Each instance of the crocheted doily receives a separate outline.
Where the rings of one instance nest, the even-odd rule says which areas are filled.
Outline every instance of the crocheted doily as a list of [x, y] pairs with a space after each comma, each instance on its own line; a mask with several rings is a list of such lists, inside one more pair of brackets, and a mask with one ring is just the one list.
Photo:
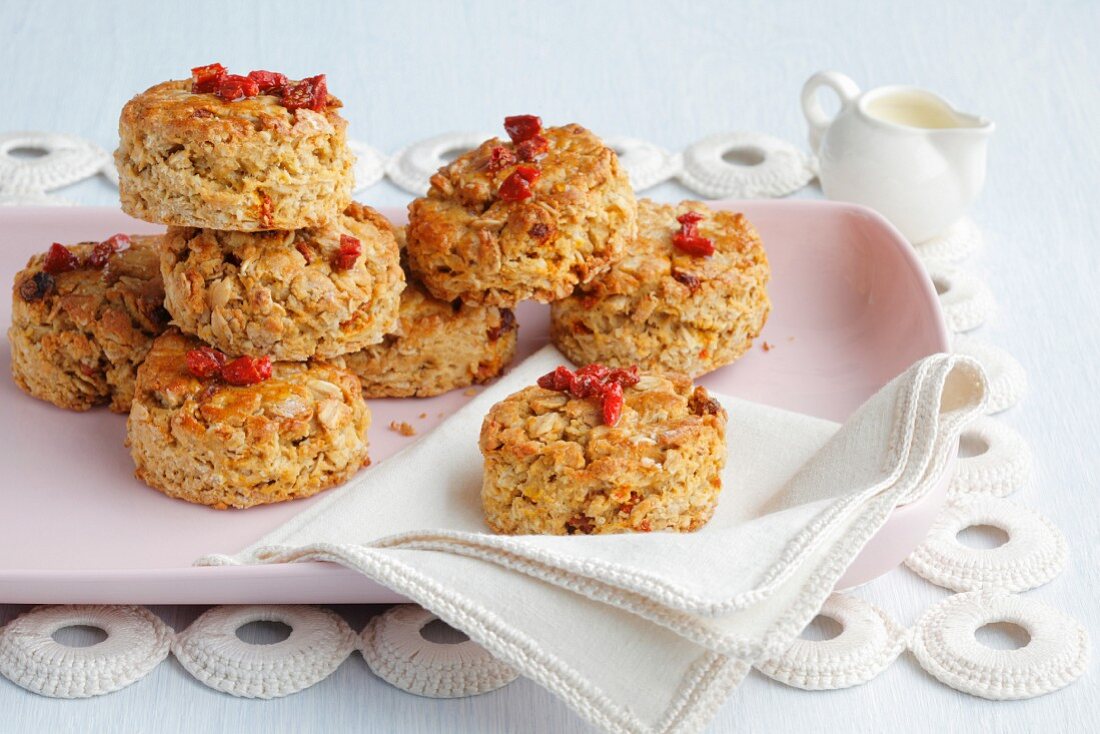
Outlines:
[[905, 633], [883, 612], [866, 601], [853, 596], [833, 594], [827, 600], [818, 615], [835, 621], [843, 628], [835, 638], [819, 641], [799, 638], [780, 656], [762, 661], [756, 666], [759, 671], [773, 679], [791, 686], [808, 690], [838, 689], [861, 684], [875, 677], [893, 662], [905, 646]]
[[[739, 132], [713, 136], [687, 147], [683, 153], [673, 153], [645, 140], [614, 135], [604, 139], [618, 154], [635, 190], [642, 191], [674, 178], [702, 197], [747, 198], [785, 196], [807, 185], [816, 175], [816, 159], [783, 140], [759, 133]], [[65, 201], [47, 196], [47, 192], [100, 174], [117, 185], [118, 175], [110, 155], [95, 144], [73, 136], [42, 133], [10, 133], [0, 137], [0, 204], [61, 204]], [[482, 132], [451, 132], [414, 143], [388, 156], [361, 142], [351, 139], [348, 144], [357, 157], [354, 188], [357, 193], [379, 182], [384, 177], [411, 194], [422, 195], [427, 191], [429, 178], [445, 164], [494, 135]], [[10, 152], [21, 149], [45, 152], [41, 157], [15, 157]]]
[[[999, 420], [983, 416], [964, 430], [949, 502], [926, 540], [905, 562], [925, 579], [961, 593], [932, 606], [911, 630], [901, 629], [887, 614], [855, 596], [832, 595], [819, 613], [840, 623], [843, 631], [830, 641], [796, 639], [783, 654], [757, 662], [756, 669], [779, 682], [805, 689], [834, 689], [866, 683], [887, 668], [905, 648], [935, 678], [956, 689], [987, 698], [1024, 698], [1050, 692], [1070, 683], [1084, 672], [1089, 651], [1088, 634], [1073, 620], [1033, 599], [1008, 594], [1040, 586], [1058, 575], [1066, 563], [1066, 543], [1057, 528], [1032, 510], [1001, 498], [1031, 481], [1032, 455], [1023, 437]], [[422, 631], [437, 617], [414, 605], [398, 606], [374, 618], [359, 636], [333, 611], [307, 606], [241, 606], [212, 608], [178, 634], [141, 606], [38, 606], [0, 629], [0, 673], [24, 688], [48, 696], [78, 698], [113, 692], [146, 675], [172, 651], [185, 669], [205, 685], [236, 696], [268, 698], [292, 694], [325, 679], [357, 648], [377, 675], [402, 690], [425, 696], [450, 697], [480, 694], [509, 684], [518, 673], [469, 639], [453, 644], [426, 639]], [[816, 160], [783, 141], [756, 133], [729, 133], [704, 139], [677, 155], [637, 138], [608, 137], [638, 191], [675, 178], [698, 194], [711, 197], [784, 196], [806, 185], [815, 175]], [[118, 183], [111, 156], [92, 143], [70, 136], [35, 133], [0, 134], [0, 204], [67, 204], [49, 192], [99, 173]], [[956, 333], [977, 329], [993, 315], [994, 299], [985, 283], [958, 266], [982, 247], [981, 231], [965, 218], [939, 236], [913, 246], [937, 290], [947, 326]], [[451, 133], [416, 143], [390, 157], [354, 140], [356, 192], [386, 178], [411, 193], [422, 194], [437, 168], [491, 136], [484, 133]], [[1005, 351], [980, 339], [955, 333], [953, 350], [979, 359], [990, 380], [988, 413], [998, 413], [1015, 405], [1027, 389], [1024, 368]], [[973, 634], [980, 626], [1002, 620], [1023, 626], [1032, 640], [1018, 650], [994, 650], [979, 643]], [[255, 646], [237, 637], [239, 628], [256, 621], [281, 622], [292, 629], [285, 641]], [[993, 525], [1008, 534], [1007, 542], [994, 549], [971, 549], [958, 540], [959, 531], [975, 525]], [[103, 629], [108, 638], [88, 647], [72, 648], [53, 639], [58, 629], [83, 625]], [[42, 152], [37, 156], [12, 154], [19, 149]]]
[[[924, 542], [906, 559], [906, 565], [931, 582], [956, 591], [968, 591], [987, 588], [999, 588], [1009, 591], [1026, 591], [1046, 583], [1060, 574], [1064, 567], [1067, 553], [1065, 540], [1059, 530], [1048, 520], [1029, 508], [1002, 498], [978, 495], [954, 497], [933, 524]], [[1008, 540], [996, 548], [973, 548], [963, 544], [957, 537], [962, 530], [978, 526], [993, 526], [1007, 534]]]
[[414, 605], [400, 605], [371, 620], [362, 635], [362, 654], [372, 671], [387, 682], [409, 693], [437, 698], [450, 698], [481, 694], [503, 687], [518, 677], [518, 672], [495, 658], [479, 645], [468, 639], [455, 643], [433, 642], [423, 636], [423, 629], [440, 618]]
[[980, 417], [963, 430], [959, 445], [972, 448], [975, 454], [960, 456], [956, 464], [956, 470], [949, 487], [949, 493], [953, 496], [964, 494], [985, 494], [999, 497], [1009, 495], [1030, 481], [1032, 470], [1032, 453], [1024, 438], [1004, 423], [988, 417]]

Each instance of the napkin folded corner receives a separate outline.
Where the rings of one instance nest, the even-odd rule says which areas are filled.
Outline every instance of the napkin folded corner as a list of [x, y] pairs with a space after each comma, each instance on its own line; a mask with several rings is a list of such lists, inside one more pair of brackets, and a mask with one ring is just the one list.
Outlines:
[[[565, 360], [549, 346], [521, 364], [419, 442], [336, 491], [239, 554], [205, 557], [200, 563], [274, 563], [320, 560], [346, 565], [420, 603], [525, 674], [555, 692], [584, 717], [607, 731], [658, 734], [701, 729], [756, 660], [784, 649], [816, 613], [848, 565], [898, 505], [918, 500], [942, 480], [963, 426], [984, 408], [988, 384], [979, 363], [965, 356], [941, 354], [923, 358], [876, 393], [841, 426], [720, 395], [730, 415], [727, 436], [729, 452], [719, 509], [708, 525], [692, 534], [657, 533], [602, 536], [496, 536], [485, 531], [478, 500], [481, 460], [474, 437], [489, 406]], [[424, 473], [424, 465], [447, 467], [449, 471]]]

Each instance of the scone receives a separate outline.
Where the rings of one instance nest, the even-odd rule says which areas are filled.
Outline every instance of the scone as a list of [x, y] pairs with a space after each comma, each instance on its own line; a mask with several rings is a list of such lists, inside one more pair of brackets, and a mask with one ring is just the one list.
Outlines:
[[427, 197], [414, 200], [409, 207], [408, 246], [410, 267], [434, 297], [510, 308], [525, 298], [547, 302], [566, 296], [576, 285], [588, 282], [621, 256], [636, 232], [636, 205], [630, 183], [614, 152], [592, 133], [576, 124], [542, 130], [538, 118], [523, 116], [505, 121], [513, 143], [493, 138], [435, 173]]
[[158, 264], [157, 236], [115, 236], [104, 242], [73, 245], [54, 244], [47, 253], [35, 255], [15, 277], [12, 301], [12, 323], [8, 332], [14, 381], [28, 394], [67, 409], [82, 411], [106, 402], [114, 412], [127, 413], [133, 396], [136, 371], [157, 335], [166, 329], [170, 317], [163, 307], [164, 295]]
[[127, 435], [138, 478], [169, 496], [222, 509], [239, 508], [307, 497], [343, 482], [368, 462], [367, 441], [370, 413], [362, 398], [357, 379], [347, 371], [324, 363], [288, 363], [248, 357], [232, 359], [173, 329], [158, 337], [138, 373], [136, 392], [127, 425]]
[[[434, 396], [453, 389], [483, 383], [500, 375], [516, 354], [517, 326], [511, 309], [476, 305], [459, 301], [445, 302], [432, 296], [406, 271], [406, 287], [401, 296], [399, 326], [380, 343], [332, 360], [336, 364], [344, 366], [359, 377], [365, 398]], [[404, 253], [405, 231], [403, 227], [394, 231]]]
[[340, 101], [328, 93], [323, 76], [293, 82], [270, 72], [252, 72], [272, 75], [264, 85], [211, 68], [194, 69], [192, 79], [163, 82], [134, 97], [123, 108], [119, 123], [120, 144], [115, 154], [123, 211], [140, 219], [172, 225], [241, 231], [290, 230], [320, 225], [342, 211], [351, 202], [353, 156], [346, 146], [346, 121], [339, 115]]
[[328, 224], [294, 231], [252, 233], [190, 228], [170, 227], [165, 236], [161, 262], [166, 294], [165, 305], [180, 329], [230, 354], [269, 355], [275, 360], [302, 361], [315, 356], [325, 358], [356, 351], [380, 341], [397, 327], [400, 296], [405, 284], [397, 244], [387, 220], [371, 208], [354, 203]]
[[483, 383], [500, 375], [515, 355], [517, 330], [511, 309], [474, 305], [456, 301], [448, 303], [434, 298], [411, 279], [401, 297], [401, 315], [398, 329], [379, 344], [333, 359], [334, 363], [343, 365], [360, 379], [365, 398], [434, 396], [456, 388]]
[[571, 295], [553, 303], [551, 310], [551, 339], [574, 364], [597, 362], [617, 366], [636, 364], [643, 369], [698, 376], [735, 361], [761, 332], [771, 308], [766, 288], [770, 275], [769, 263], [758, 235], [743, 214], [711, 210], [698, 201], [669, 206], [642, 199], [638, 205], [639, 233], [625, 257], [592, 282], [578, 287]]
[[725, 430], [726, 412], [702, 387], [693, 387], [688, 378], [590, 365], [574, 373], [563, 367], [539, 379], [539, 386], [521, 390], [493, 406], [482, 424], [479, 443], [485, 462], [481, 496], [487, 523], [495, 532], [507, 534], [594, 534], [633, 531], [694, 531], [709, 521], [715, 509], [721, 488], [721, 473], [726, 457]]

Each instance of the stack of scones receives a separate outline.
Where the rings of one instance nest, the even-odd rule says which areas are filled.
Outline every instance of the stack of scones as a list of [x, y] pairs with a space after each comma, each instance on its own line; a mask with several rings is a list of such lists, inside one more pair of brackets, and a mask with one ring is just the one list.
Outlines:
[[[550, 304], [550, 340], [574, 363], [695, 377], [731, 362], [748, 350], [769, 316], [768, 263], [757, 233], [742, 215], [691, 202], [665, 206], [637, 198], [614, 150], [580, 124], [547, 127], [533, 114], [504, 118], [507, 139], [492, 138], [437, 171], [426, 194], [409, 204], [408, 227], [397, 227], [370, 207], [352, 201], [353, 165], [339, 99], [329, 94], [324, 74], [295, 81], [271, 70], [232, 75], [219, 63], [193, 69], [190, 79], [161, 82], [130, 100], [121, 112], [116, 160], [122, 209], [129, 215], [168, 227], [163, 235], [115, 235], [103, 241], [53, 245], [15, 276], [10, 334], [13, 379], [28, 394], [73, 411], [104, 404], [128, 416], [127, 439], [139, 479], [169, 496], [218, 508], [242, 508], [309, 496], [341, 483], [369, 462], [367, 433], [372, 417], [364, 399], [431, 396], [491, 380], [502, 373], [516, 354], [517, 324], [512, 308], [527, 300]], [[508, 481], [507, 512], [515, 517], [490, 524], [505, 532], [526, 513]], [[626, 410], [642, 391], [633, 376], [624, 389]], [[657, 515], [631, 511], [632, 524], [662, 522]], [[694, 528], [702, 516], [674, 521]]]
[[168, 225], [158, 250], [165, 306], [173, 326], [154, 341], [137, 375], [128, 424], [128, 438], [139, 478], [168, 495], [221, 508], [244, 507], [308, 496], [342, 482], [368, 462], [366, 433], [371, 419], [357, 377], [331, 360], [377, 344], [396, 329], [404, 282], [396, 239], [388, 221], [374, 210], [351, 201], [353, 157], [346, 144], [346, 121], [339, 115], [340, 101], [328, 93], [324, 75], [293, 81], [275, 72], [255, 71], [240, 77], [215, 64], [194, 69], [191, 79], [160, 83], [127, 102], [119, 119], [120, 144], [116, 153], [122, 209], [135, 217]]

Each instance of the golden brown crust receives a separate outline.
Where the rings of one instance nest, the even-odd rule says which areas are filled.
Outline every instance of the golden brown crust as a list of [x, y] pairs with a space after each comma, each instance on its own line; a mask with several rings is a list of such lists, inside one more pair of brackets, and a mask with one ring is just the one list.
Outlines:
[[482, 500], [487, 522], [495, 532], [510, 534], [591, 534], [654, 530], [693, 531], [706, 523], [714, 512], [721, 488], [721, 471], [725, 461], [725, 411], [701, 387], [693, 388], [688, 378], [644, 373], [637, 385], [624, 391], [625, 403], [621, 418], [614, 427], [603, 424], [598, 400], [580, 399], [538, 387], [527, 387], [493, 406], [483, 422], [479, 444], [485, 460]]
[[[365, 398], [408, 397], [429, 397], [461, 387], [484, 383], [500, 375], [515, 356], [517, 328], [512, 310], [455, 301], [447, 302], [434, 298], [405, 270], [406, 287], [401, 296], [398, 327], [380, 343], [333, 359], [333, 363], [347, 368], [359, 377]], [[405, 227], [395, 227], [394, 232], [404, 260], [406, 233]]]
[[491, 306], [479, 306], [458, 301], [448, 303], [432, 297], [418, 284], [410, 279], [401, 297], [401, 313], [398, 329], [378, 344], [332, 360], [359, 376], [366, 398], [434, 396], [453, 389], [486, 382], [500, 375], [512, 360], [516, 350], [517, 332], [512, 311]]
[[120, 144], [115, 156], [120, 178], [122, 209], [134, 217], [167, 224], [239, 231], [290, 230], [319, 225], [341, 212], [351, 201], [353, 157], [346, 145], [346, 121], [338, 114], [339, 101], [331, 97], [325, 111], [287, 110], [275, 96], [263, 95], [228, 103], [213, 94], [191, 94], [189, 80], [163, 82], [134, 97], [124, 106], [119, 123]]
[[245, 507], [307, 497], [345, 481], [368, 462], [367, 441], [370, 413], [362, 399], [357, 379], [347, 371], [325, 363], [274, 363], [272, 378], [252, 386], [234, 387], [215, 379], [197, 379], [186, 368], [186, 353], [202, 343], [173, 329], [158, 337], [138, 373], [136, 393], [126, 428], [138, 478], [170, 496], [220, 509]]
[[[330, 358], [375, 344], [396, 329], [404, 276], [400, 267], [398, 247], [387, 220], [369, 207], [352, 203], [344, 215], [323, 226], [294, 231], [251, 233], [171, 227], [166, 234], [161, 263], [166, 293], [166, 306], [178, 327], [229, 354], [268, 355], [277, 360], [299, 361], [315, 357]], [[341, 234], [358, 238], [362, 251], [351, 269], [334, 268], [331, 261], [341, 246]]]
[[537, 165], [542, 174], [532, 187], [534, 196], [518, 202], [504, 202], [496, 196], [501, 184], [516, 168], [511, 165], [493, 173], [486, 167], [493, 147], [511, 145], [495, 138], [455, 160], [432, 177], [428, 195], [409, 204], [409, 266], [429, 291], [438, 298], [509, 307], [526, 298], [547, 302], [568, 294], [576, 284], [588, 282], [619, 258], [636, 231], [634, 196], [627, 177], [614, 152], [585, 128], [575, 124], [544, 130], [550, 150]]
[[[20, 295], [20, 285], [42, 271], [45, 255], [33, 255], [26, 268], [15, 276], [12, 299], [12, 322], [8, 335], [12, 351], [12, 373], [15, 381], [26, 393], [66, 409], [82, 411], [106, 402], [114, 412], [127, 413], [133, 396], [135, 375], [155, 337], [167, 327], [169, 316], [163, 308], [164, 294], [159, 271], [157, 247], [160, 236], [132, 236], [130, 248], [113, 255], [102, 269], [86, 267], [52, 276], [53, 288], [40, 299], [29, 301]], [[69, 248], [82, 262], [90, 253], [95, 243], [83, 243]]]
[[[669, 206], [642, 199], [639, 203], [639, 234], [625, 256], [603, 275], [551, 305], [551, 339], [571, 361], [581, 365], [596, 362], [616, 366], [638, 365], [645, 369], [698, 376], [729, 363], [743, 354], [762, 330], [771, 308], [765, 287], [770, 277], [769, 263], [757, 233], [741, 213], [713, 211], [700, 202], [688, 201]], [[712, 240], [716, 252], [710, 257], [694, 257], [673, 246], [671, 236], [681, 228], [676, 218], [689, 210], [705, 215], [699, 226], [700, 234]]]

